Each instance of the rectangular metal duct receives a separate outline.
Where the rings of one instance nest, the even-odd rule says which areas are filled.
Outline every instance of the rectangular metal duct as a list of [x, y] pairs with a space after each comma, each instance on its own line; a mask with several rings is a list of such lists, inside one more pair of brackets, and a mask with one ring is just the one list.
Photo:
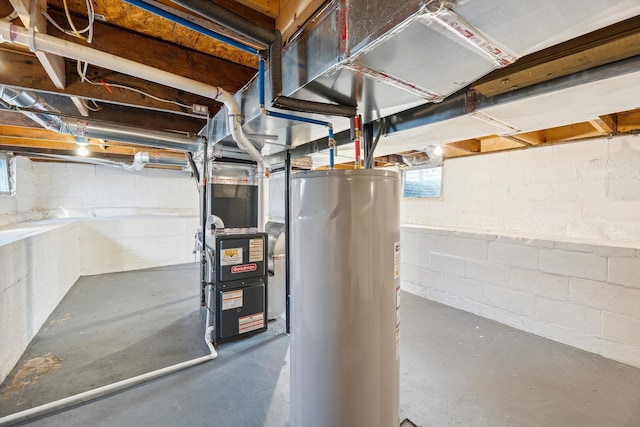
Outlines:
[[[462, 0], [443, 3], [435, 1], [401, 0], [332, 0], [283, 49], [283, 94], [300, 99], [333, 103], [357, 104], [365, 122], [430, 102], [438, 102], [493, 70], [506, 65], [525, 55], [640, 14], [640, 3], [636, 0], [593, 0], [541, 1], [534, 4], [527, 0]], [[267, 155], [326, 136], [326, 130], [318, 126], [261, 116], [258, 101], [258, 82], [256, 78], [235, 96], [242, 108], [245, 133]], [[220, 113], [214, 120], [214, 139], [232, 145], [225, 119]], [[305, 114], [304, 116], [332, 122], [336, 131], [348, 129], [348, 119]], [[270, 90], [266, 87], [268, 106]]]

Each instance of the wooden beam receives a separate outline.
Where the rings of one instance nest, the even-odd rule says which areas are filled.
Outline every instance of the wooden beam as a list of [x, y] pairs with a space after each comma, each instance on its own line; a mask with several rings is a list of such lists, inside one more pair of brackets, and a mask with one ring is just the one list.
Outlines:
[[452, 152], [457, 152], [458, 150], [463, 151], [470, 153], [477, 153], [481, 151], [481, 140], [477, 139], [471, 139], [469, 140], [459, 141], [446, 144], [442, 144], [444, 149], [450, 148]]
[[[25, 28], [30, 28], [32, 24], [36, 32], [47, 33], [47, 22], [40, 11], [46, 11], [47, 7], [46, 0], [37, 0], [36, 6], [37, 10], [30, 14], [30, 2], [27, 0], [9, 0], [17, 13]], [[64, 58], [49, 53], [41, 52], [36, 52], [36, 56], [47, 73], [54, 85], [59, 89], [64, 89], [66, 82]]]
[[595, 129], [603, 134], [613, 134], [617, 132], [617, 119], [615, 115], [607, 115], [605, 116], [601, 116], [597, 118], [590, 121], [589, 122]]
[[465, 156], [477, 154], [476, 152], [471, 151], [448, 144], [442, 145], [444, 152], [443, 158], [447, 159], [450, 158]]
[[544, 141], [547, 143], [552, 143], [568, 141], [598, 136], [603, 135], [600, 131], [595, 129], [589, 122], [583, 122], [570, 125], [552, 128], [542, 131]]
[[[230, 92], [234, 93], [245, 85], [255, 76], [256, 72], [253, 68], [240, 65], [176, 45], [153, 39], [96, 22], [94, 26], [94, 40], [90, 46], [95, 49], [195, 80], [215, 86], [219, 86]], [[73, 42], [79, 42], [76, 38], [66, 35], [56, 30], [51, 35]], [[51, 11], [51, 15], [58, 20], [65, 19], [63, 14]]]
[[617, 121], [618, 125], [617, 130], [620, 132], [628, 132], [640, 130], [640, 110], [637, 110], [620, 113], [617, 116]]
[[239, 3], [250, 8], [268, 16], [272, 18], [276, 18], [280, 12], [280, 0], [235, 0]]
[[509, 149], [520, 148], [527, 145], [523, 142], [519, 142], [502, 136], [492, 136], [481, 139], [481, 147], [482, 145], [481, 153], [505, 150]]
[[[75, 71], [76, 63], [66, 62], [67, 76], [67, 87], [63, 90], [57, 88], [53, 85], [45, 72], [37, 63], [32, 53], [22, 53], [0, 50], [0, 60], [4, 64], [0, 71], [0, 84], [46, 92], [59, 93], [104, 102], [152, 109], [161, 111], [185, 113], [190, 111], [185, 108], [171, 103], [161, 102], [144, 95], [124, 89], [80, 82], [80, 78]], [[186, 105], [198, 104], [207, 105], [212, 114], [219, 110], [220, 104], [208, 98], [187, 93], [143, 80], [110, 71], [89, 67], [88, 74], [89, 78], [97, 82], [102, 80], [138, 89], [160, 98], [179, 102]]]
[[494, 96], [514, 89], [521, 88], [553, 79], [640, 54], [640, 15], [605, 28], [548, 48], [520, 59], [516, 63], [488, 74], [473, 85], [473, 89], [484, 96]]
[[316, 12], [325, 2], [324, 0], [282, 0], [280, 6], [280, 11], [279, 15], [276, 19], [276, 29], [280, 30], [283, 42], [285, 42], [300, 28], [304, 25], [307, 20], [313, 16]]
[[[110, 25], [128, 29], [155, 39], [163, 40], [222, 59], [256, 69], [258, 68], [258, 59], [253, 55], [171, 22], [166, 19], [120, 1], [95, 1], [94, 6], [95, 13], [102, 15]], [[67, 0], [68, 7], [75, 16], [76, 26], [85, 26], [87, 21], [76, 16], [86, 17], [86, 0]], [[50, 7], [63, 11], [63, 0], [49, 0]], [[148, 50], [145, 45], [126, 45], [126, 47], [139, 51]], [[101, 39], [95, 33], [93, 42], [97, 42]], [[61, 23], [66, 22], [66, 18], [57, 21]]]
[[535, 131], [531, 132], [522, 133], [511, 135], [511, 138], [520, 142], [527, 145], [536, 145], [544, 143], [544, 137], [540, 131]]

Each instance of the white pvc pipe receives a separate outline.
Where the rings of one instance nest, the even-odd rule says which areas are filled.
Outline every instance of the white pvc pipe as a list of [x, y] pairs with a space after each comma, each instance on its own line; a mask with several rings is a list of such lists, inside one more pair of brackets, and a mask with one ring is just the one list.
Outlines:
[[32, 408], [0, 418], [0, 426], [4, 426], [34, 418], [47, 413], [59, 410], [107, 395], [173, 373], [208, 361], [217, 358], [217, 353], [212, 344], [211, 339], [211, 332], [212, 328], [207, 328], [205, 335], [205, 340], [210, 351], [210, 355], [204, 356], [157, 370], [84, 392], [52, 402]]
[[265, 232], [265, 220], [264, 222], [265, 214], [264, 210], [265, 188], [264, 182], [265, 178], [265, 168], [263, 162], [258, 162], [258, 167], [257, 171], [258, 175], [258, 183], [257, 212], [258, 216], [257, 221], [258, 232]]
[[228, 111], [227, 117], [232, 136], [240, 148], [245, 150], [260, 164], [263, 160], [263, 156], [247, 138], [242, 130], [240, 108], [231, 94], [220, 87], [213, 86], [181, 76], [79, 44], [73, 43], [39, 32], [30, 33], [27, 29], [13, 25], [8, 22], [0, 21], [0, 42], [12, 43], [28, 47], [33, 46], [36, 51], [46, 52], [56, 55], [88, 63], [135, 77], [203, 96], [223, 103]]

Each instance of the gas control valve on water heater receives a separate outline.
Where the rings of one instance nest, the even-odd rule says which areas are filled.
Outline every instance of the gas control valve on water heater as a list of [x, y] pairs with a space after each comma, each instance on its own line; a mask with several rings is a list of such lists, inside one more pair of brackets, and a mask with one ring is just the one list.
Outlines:
[[296, 174], [291, 179], [291, 422], [291, 427], [333, 427], [352, 426], [387, 427], [399, 425], [399, 257], [399, 179], [395, 172], [365, 169], [318, 171]]

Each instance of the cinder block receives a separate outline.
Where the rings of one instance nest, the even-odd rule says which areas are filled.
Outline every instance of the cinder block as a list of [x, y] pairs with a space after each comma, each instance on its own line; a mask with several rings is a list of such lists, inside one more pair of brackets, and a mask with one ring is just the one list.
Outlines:
[[466, 266], [466, 276], [471, 279], [476, 281], [503, 286], [509, 286], [511, 270], [509, 267], [499, 264], [479, 261], [467, 261]]
[[500, 308], [512, 313], [533, 318], [535, 317], [535, 297], [531, 294], [505, 288], [499, 286], [485, 285], [484, 303]]
[[499, 241], [489, 242], [488, 253], [488, 259], [490, 262], [512, 266], [533, 269], [538, 269], [539, 255], [539, 248], [522, 244], [508, 243], [504, 243], [498, 240]]
[[465, 259], [463, 258], [440, 254], [431, 253], [430, 258], [431, 256], [431, 270], [453, 276], [462, 277], [466, 276], [466, 268]]
[[450, 236], [447, 238], [444, 250], [447, 255], [456, 256], [469, 259], [478, 260], [487, 260], [487, 254], [488, 242], [483, 240], [471, 239]]
[[553, 299], [564, 300], [569, 300], [569, 278], [565, 276], [551, 274], [538, 271], [523, 269], [517, 269], [513, 268], [511, 272], [510, 286], [511, 288], [531, 293]]
[[596, 335], [600, 335], [602, 311], [583, 306], [557, 300], [553, 300], [538, 296], [536, 299], [536, 318], [541, 321], [586, 334]]
[[604, 246], [594, 245], [594, 254], [599, 256], [624, 257], [635, 257], [638, 251], [634, 248], [619, 247], [609, 246]]
[[609, 262], [608, 281], [614, 283], [631, 287], [640, 288], [640, 259], [636, 258], [609, 257], [608, 262]]
[[602, 331], [602, 337], [610, 341], [617, 342], [640, 350], [640, 320], [638, 319], [614, 313], [603, 312]]
[[446, 275], [442, 275], [442, 283], [441, 287], [443, 291], [451, 295], [454, 295], [461, 298], [467, 298], [475, 301], [482, 302], [484, 294], [484, 284], [473, 280]]
[[555, 249], [556, 250], [546, 249], [540, 249], [540, 270], [546, 272], [575, 277], [596, 280], [605, 280], [607, 275], [607, 258], [598, 256], [592, 254]]
[[556, 241], [554, 245], [556, 249], [560, 249], [570, 251], [580, 252], [587, 253], [594, 253], [594, 246], [590, 244], [586, 244], [569, 242], [564, 242]]
[[632, 289], [603, 282], [599, 282], [572, 278], [571, 283], [570, 298], [571, 302], [582, 304], [601, 310], [621, 314], [640, 319], [640, 289]]

